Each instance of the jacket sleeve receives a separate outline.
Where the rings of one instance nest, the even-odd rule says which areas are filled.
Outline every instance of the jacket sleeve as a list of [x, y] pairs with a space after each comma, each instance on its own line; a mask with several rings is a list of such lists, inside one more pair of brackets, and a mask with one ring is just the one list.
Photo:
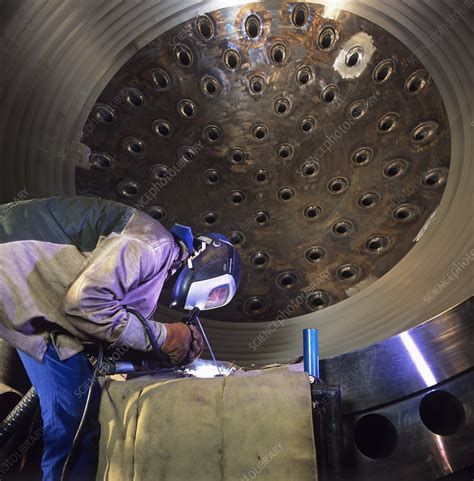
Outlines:
[[[135, 293], [138, 298], [155, 296], [157, 300], [166, 276], [167, 255], [166, 242], [163, 248], [154, 249], [148, 244], [137, 239], [121, 235], [116, 235], [101, 240], [89, 257], [86, 265], [69, 288], [64, 299], [63, 307], [71, 322], [78, 330], [96, 339], [142, 351], [150, 351], [152, 347], [141, 323], [135, 316], [125, 310], [124, 299]], [[148, 321], [160, 348], [166, 338], [166, 327], [160, 323]]]

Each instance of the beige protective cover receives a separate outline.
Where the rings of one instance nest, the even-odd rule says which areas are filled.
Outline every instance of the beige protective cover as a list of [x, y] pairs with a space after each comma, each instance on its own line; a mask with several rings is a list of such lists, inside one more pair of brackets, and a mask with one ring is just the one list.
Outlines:
[[100, 416], [101, 429], [100, 454], [97, 481], [246, 481], [258, 478], [259, 481], [313, 481], [317, 479], [316, 458], [312, 424], [310, 388], [307, 376], [303, 373], [290, 372], [286, 367], [253, 372], [249, 375], [209, 379], [190, 378], [160, 382], [135, 380], [125, 382], [107, 381], [103, 388]]

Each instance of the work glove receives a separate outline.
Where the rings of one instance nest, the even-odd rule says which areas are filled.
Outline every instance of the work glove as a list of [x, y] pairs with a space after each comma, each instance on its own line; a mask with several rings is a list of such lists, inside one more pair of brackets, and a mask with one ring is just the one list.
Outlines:
[[189, 364], [198, 358], [199, 358], [203, 351], [204, 347], [204, 341], [202, 336], [198, 329], [193, 325], [189, 326], [192, 336], [192, 340], [189, 352], [184, 362], [185, 364]]
[[188, 326], [183, 323], [175, 323], [171, 324], [166, 324], [167, 333], [167, 337], [160, 350], [167, 355], [171, 364], [176, 366], [179, 365], [188, 365], [198, 358], [199, 358], [203, 351], [204, 347], [204, 341], [202, 336], [198, 329], [193, 325]]

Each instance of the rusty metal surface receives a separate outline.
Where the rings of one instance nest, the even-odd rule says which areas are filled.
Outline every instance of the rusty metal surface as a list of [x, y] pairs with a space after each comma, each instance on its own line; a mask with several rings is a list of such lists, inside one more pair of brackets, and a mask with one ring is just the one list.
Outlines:
[[[451, 149], [448, 119], [439, 91], [423, 65], [409, 49], [383, 29], [357, 15], [312, 4], [267, 2], [215, 10], [180, 24], [148, 44], [123, 65], [98, 98], [85, 125], [82, 142], [91, 150], [86, 153], [89, 165], [77, 171], [77, 193], [99, 195], [133, 205], [150, 213], [169, 227], [174, 221], [191, 225], [196, 232], [219, 231], [229, 234], [238, 247], [245, 263], [244, 278], [235, 300], [226, 308], [208, 313], [209, 319], [271, 321], [291, 305], [287, 318], [322, 309], [362, 290], [389, 271], [414, 246], [414, 239], [439, 203], [447, 180]], [[302, 291], [301, 302], [292, 302]]]

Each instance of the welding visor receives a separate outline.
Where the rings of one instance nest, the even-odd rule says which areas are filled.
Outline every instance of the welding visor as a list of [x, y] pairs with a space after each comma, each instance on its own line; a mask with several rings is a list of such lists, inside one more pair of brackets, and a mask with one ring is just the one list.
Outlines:
[[211, 233], [196, 237], [193, 241], [194, 252], [191, 256], [183, 265], [179, 272], [171, 294], [171, 308], [190, 310], [197, 306], [200, 310], [208, 310], [222, 307], [229, 303], [235, 295], [240, 281], [241, 269], [241, 260], [239, 255], [229, 239], [221, 234]]

